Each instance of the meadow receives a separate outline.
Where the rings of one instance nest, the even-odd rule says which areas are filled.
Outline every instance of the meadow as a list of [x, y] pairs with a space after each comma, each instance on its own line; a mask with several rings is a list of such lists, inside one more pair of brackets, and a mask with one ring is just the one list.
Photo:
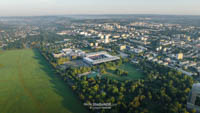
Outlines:
[[[138, 69], [140, 68], [135, 67], [133, 64], [129, 63], [125, 63], [118, 67], [112, 67], [107, 70], [106, 69], [106, 74], [102, 75], [111, 79], [120, 80], [118, 81], [132, 80], [136, 80], [141, 78], [144, 77], [143, 73]], [[128, 72], [128, 75], [126, 76], [120, 76], [115, 74], [115, 70], [118, 68]]]
[[84, 108], [83, 104], [79, 101], [70, 88], [56, 75], [54, 71], [48, 63], [40, 54], [37, 50], [27, 49], [21, 50], [14, 50], [4, 51], [0, 53], [0, 113], [87, 113], [88, 111]]

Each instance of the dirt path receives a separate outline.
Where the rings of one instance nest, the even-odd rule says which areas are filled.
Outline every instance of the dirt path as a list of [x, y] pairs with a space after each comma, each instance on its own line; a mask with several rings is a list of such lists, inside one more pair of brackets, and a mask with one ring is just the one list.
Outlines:
[[21, 85], [24, 90], [25, 94], [29, 97], [35, 106], [39, 111], [39, 113], [45, 113], [43, 108], [42, 107], [41, 103], [33, 96], [30, 90], [26, 87], [25, 82], [23, 77], [21, 60], [24, 60], [20, 57], [23, 57], [23, 55], [21, 52], [20, 55], [17, 60], [18, 66], [18, 73], [19, 81]]

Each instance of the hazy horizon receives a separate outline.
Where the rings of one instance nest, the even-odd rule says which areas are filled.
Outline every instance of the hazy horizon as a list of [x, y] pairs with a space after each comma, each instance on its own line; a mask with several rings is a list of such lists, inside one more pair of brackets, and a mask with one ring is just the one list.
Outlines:
[[143, 0], [137, 1], [139, 0], [114, 0], [116, 1], [110, 0], [77, 0], [72, 0], [74, 1], [66, 0], [28, 0], [30, 1], [24, 0], [1, 0], [0, 9], [0, 16], [35, 16], [56, 15], [86, 15], [117, 14], [151, 14], [172, 15], [200, 15], [200, 1], [196, 0], [170, 0], [166, 1], [160, 0]]

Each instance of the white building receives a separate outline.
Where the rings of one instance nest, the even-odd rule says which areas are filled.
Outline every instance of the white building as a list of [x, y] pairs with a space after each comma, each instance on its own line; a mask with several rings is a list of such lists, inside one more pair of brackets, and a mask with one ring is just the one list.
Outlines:
[[98, 47], [98, 43], [95, 43], [95, 46]]
[[74, 56], [79, 57], [84, 57], [85, 56], [85, 52], [81, 50], [77, 49], [66, 48], [64, 49], [63, 49], [59, 52], [61, 53], [55, 54], [52, 55], [56, 58], [65, 57], [70, 57]]
[[109, 36], [106, 36], [104, 40], [104, 43], [109, 43], [110, 41], [109, 40]]
[[85, 55], [87, 56], [83, 58], [83, 61], [87, 63], [87, 64], [94, 65], [106, 62], [108, 62], [117, 60], [121, 59], [119, 57], [115, 56], [113, 56], [107, 53], [108, 52], [101, 51], [103, 52], [99, 52], [89, 53]]

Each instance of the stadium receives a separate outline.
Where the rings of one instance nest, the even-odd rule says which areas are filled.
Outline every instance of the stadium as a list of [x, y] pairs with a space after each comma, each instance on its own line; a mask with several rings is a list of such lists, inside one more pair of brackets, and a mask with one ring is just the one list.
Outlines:
[[83, 61], [90, 65], [94, 65], [106, 62], [114, 61], [115, 60], [119, 60], [120, 58], [116, 56], [113, 56], [104, 51], [100, 52], [98, 52], [86, 54], [86, 57], [83, 58]]

